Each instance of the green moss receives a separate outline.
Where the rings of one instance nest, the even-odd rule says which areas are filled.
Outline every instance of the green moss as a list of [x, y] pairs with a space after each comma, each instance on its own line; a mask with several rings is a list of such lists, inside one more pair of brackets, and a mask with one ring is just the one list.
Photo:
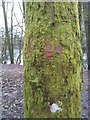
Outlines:
[[[78, 9], [77, 3], [26, 3], [26, 21], [25, 25], [26, 25], [24, 49], [24, 77], [25, 75], [24, 84], [24, 114], [24, 118], [57, 118], [80, 118], [81, 116], [81, 80], [80, 76], [81, 70], [81, 66], [82, 54], [80, 40], [80, 34], [78, 17], [78, 13], [77, 9]], [[50, 110], [50, 103], [57, 103], [60, 99], [62, 102], [62, 112], [57, 113], [51, 113]], [[48, 58], [45, 54], [45, 49], [47, 41], [51, 46], [52, 53], [52, 57]], [[59, 44], [61, 48], [57, 54], [57, 47]]]

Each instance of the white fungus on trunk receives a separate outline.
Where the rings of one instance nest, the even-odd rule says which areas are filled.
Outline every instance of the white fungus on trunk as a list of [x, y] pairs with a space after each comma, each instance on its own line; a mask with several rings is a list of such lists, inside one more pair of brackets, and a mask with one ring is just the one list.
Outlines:
[[62, 110], [61, 106], [62, 104], [53, 103], [50, 107], [50, 110], [52, 113], [57, 112], [61, 112]]

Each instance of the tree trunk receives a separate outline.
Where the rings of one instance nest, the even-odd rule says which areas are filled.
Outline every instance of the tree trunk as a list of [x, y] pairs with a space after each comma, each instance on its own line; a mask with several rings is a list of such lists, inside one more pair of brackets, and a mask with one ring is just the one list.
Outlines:
[[11, 63], [14, 63], [14, 51], [13, 38], [13, 18], [14, 6], [14, 2], [12, 2], [11, 15], [11, 43], [10, 41], [11, 45], [11, 57], [12, 55], [11, 59]]
[[9, 32], [8, 29], [7, 16], [6, 17], [5, 6], [5, 2], [2, 0], [2, 5], [4, 17], [5, 27], [5, 33], [8, 45], [9, 52], [10, 58], [11, 63], [14, 63], [13, 58], [12, 50], [10, 45], [11, 45]]
[[23, 17], [25, 20], [25, 2], [22, 2], [23, 12]]
[[88, 51], [88, 69], [90, 69], [90, 2], [88, 2], [88, 32], [87, 30], [88, 37], [88, 41], [87, 39], [88, 43], [87, 41]]
[[[33, 3], [26, 3], [26, 22], [25, 26], [26, 30], [25, 36], [24, 51], [24, 77], [25, 75], [24, 84], [24, 118], [81, 118], [81, 76], [82, 54], [80, 36], [79, 18], [78, 13], [78, 6], [77, 2], [75, 3], [35, 3], [31, 2]], [[55, 105], [59, 106], [54, 110], [51, 108], [56, 106]]]

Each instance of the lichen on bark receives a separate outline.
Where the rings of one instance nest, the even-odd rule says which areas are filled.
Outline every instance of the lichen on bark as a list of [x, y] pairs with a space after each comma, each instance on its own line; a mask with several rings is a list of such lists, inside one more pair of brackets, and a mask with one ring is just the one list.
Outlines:
[[[35, 3], [31, 2], [33, 3], [26, 3], [26, 21], [25, 25], [26, 29], [25, 32], [24, 53], [24, 86], [24, 117], [27, 118], [80, 118], [81, 116], [81, 75], [80, 77], [81, 72], [82, 58], [82, 53], [80, 39], [80, 33], [78, 13], [78, 3]], [[50, 110], [50, 105], [54, 103], [57, 103], [58, 101], [62, 101], [62, 111], [58, 113], [59, 112], [51, 113]]]

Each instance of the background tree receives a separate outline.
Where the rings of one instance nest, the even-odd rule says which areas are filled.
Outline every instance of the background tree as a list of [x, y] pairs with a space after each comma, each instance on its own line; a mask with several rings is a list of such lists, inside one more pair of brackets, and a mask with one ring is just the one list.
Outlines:
[[84, 2], [83, 5], [83, 11], [84, 23], [85, 29], [84, 30], [84, 34], [87, 34], [85, 35], [86, 37], [83, 42], [83, 51], [89, 54], [87, 54], [88, 58], [88, 69], [90, 69], [90, 57], [89, 52], [86, 52], [90, 50], [90, 46], [89, 33], [89, 22], [90, 24], [89, 19], [89, 15], [90, 17], [89, 12], [89, 5], [90, 3], [88, 2]]
[[[3, 37], [2, 34], [2, 30], [0, 31], [1, 35], [0, 33], [1, 37], [0, 35], [1, 39], [1, 44], [3, 47], [2, 49], [1, 47], [0, 53], [1, 51], [0, 60], [1, 62], [5, 64], [5, 63], [8, 64], [14, 63], [17, 64], [22, 64], [22, 51], [23, 43], [24, 27], [24, 17], [23, 19], [24, 13], [22, 4], [23, 3], [19, 1], [18, 4], [19, 5], [16, 5], [16, 1], [6, 2], [2, 1], [2, 3], [0, 7], [1, 10], [3, 10], [3, 13], [1, 13], [4, 18], [4, 27], [2, 23], [1, 27], [2, 25], [4, 29], [3, 30]], [[15, 13], [17, 12], [16, 7], [18, 10], [18, 11], [20, 14], [19, 19], [17, 16], [19, 15]], [[16, 31], [17, 28], [17, 33]], [[16, 40], [15, 38], [16, 35]], [[20, 18], [21, 16], [21, 20]]]
[[[79, 21], [78, 8], [78, 2], [72, 3], [33, 3], [28, 2], [30, 3], [26, 3], [26, 14], [25, 18], [26, 22], [25, 27], [26, 28], [25, 32], [24, 53], [24, 77], [25, 75], [24, 84], [24, 117], [27, 118], [54, 118], [52, 117], [59, 118], [81, 118], [81, 76], [82, 54], [81, 46], [80, 31]], [[52, 111], [52, 106], [58, 104], [57, 106], [57, 110], [56, 111]], [[60, 102], [61, 103], [63, 104], [59, 107]]]
[[[10, 57], [11, 64], [12, 63], [14, 63], [13, 52], [13, 44], [11, 47], [11, 40], [13, 39], [10, 39], [10, 36], [8, 28], [7, 17], [5, 9], [5, 3], [6, 2], [2, 1], [2, 5], [3, 11], [4, 16], [5, 28], [6, 39], [9, 51]], [[11, 20], [12, 20], [11, 22], [13, 21], [12, 18], [11, 16]], [[12, 11], [13, 13], [13, 8]], [[11, 35], [12, 36], [12, 32]], [[11, 25], [12, 25], [13, 24], [11, 24]], [[11, 29], [12, 29], [12, 28], [11, 27]], [[13, 37], [11, 37], [11, 38], [12, 38]]]
[[10, 38], [11, 36], [10, 41], [11, 52], [12, 58], [11, 63], [14, 63], [14, 51], [13, 38], [13, 16], [14, 6], [14, 2], [12, 2], [11, 13], [11, 34]]

